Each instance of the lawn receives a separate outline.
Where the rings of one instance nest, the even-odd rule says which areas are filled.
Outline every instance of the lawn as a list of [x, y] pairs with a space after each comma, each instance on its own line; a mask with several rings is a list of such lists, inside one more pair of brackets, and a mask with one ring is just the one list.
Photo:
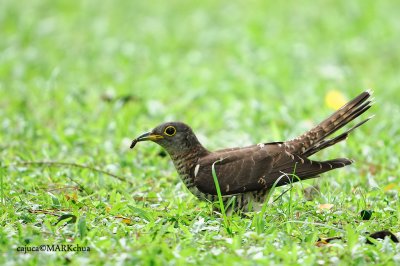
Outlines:
[[[98, 1], [36, 0], [24, 1], [1, 0], [0, 9], [0, 265], [112, 265], [116, 264], [145, 265], [268, 265], [362, 265], [369, 264], [400, 265], [400, 246], [387, 238], [372, 245], [364, 243], [370, 233], [386, 229], [398, 235], [400, 231], [400, 161], [400, 74], [400, 24], [397, 1], [386, 0], [326, 1], [181, 1]], [[342, 97], [348, 100], [367, 89], [374, 89], [375, 105], [363, 116], [376, 115], [373, 119], [355, 131], [347, 141], [318, 154], [313, 158], [322, 160], [347, 156], [357, 161], [353, 165], [324, 174], [321, 178], [294, 184], [288, 192], [279, 197], [288, 187], [275, 188], [264, 214], [251, 213], [244, 217], [234, 214], [225, 221], [210, 203], [198, 201], [181, 183], [172, 163], [160, 147], [152, 143], [139, 143], [133, 151], [128, 148], [132, 139], [162, 122], [176, 120], [185, 122], [191, 126], [202, 143], [211, 150], [293, 138], [307, 130], [334, 111], [335, 102]], [[372, 218], [364, 221], [359, 213], [364, 210], [372, 211]], [[329, 243], [317, 240], [331, 237], [341, 237]], [[42, 245], [56, 250], [39, 251]]]

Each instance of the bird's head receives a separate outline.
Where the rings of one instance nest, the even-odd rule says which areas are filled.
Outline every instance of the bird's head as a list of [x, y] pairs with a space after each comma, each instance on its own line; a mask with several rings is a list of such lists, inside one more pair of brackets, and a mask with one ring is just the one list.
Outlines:
[[159, 125], [150, 131], [145, 133], [141, 135], [137, 138], [133, 140], [130, 147], [131, 149], [135, 146], [137, 142], [146, 141], [150, 140], [158, 144], [164, 148], [170, 155], [187, 151], [187, 150], [202, 147], [192, 130], [189, 126], [181, 122], [168, 122]]

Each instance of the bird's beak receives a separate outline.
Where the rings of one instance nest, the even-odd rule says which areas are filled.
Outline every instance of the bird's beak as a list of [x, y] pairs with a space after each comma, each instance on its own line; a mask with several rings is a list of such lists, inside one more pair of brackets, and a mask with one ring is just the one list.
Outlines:
[[164, 138], [162, 135], [155, 134], [151, 132], [147, 132], [141, 135], [137, 138], [133, 140], [130, 146], [131, 150], [135, 146], [137, 142], [144, 141], [148, 141], [148, 140], [152, 141], [156, 141], [156, 140]]

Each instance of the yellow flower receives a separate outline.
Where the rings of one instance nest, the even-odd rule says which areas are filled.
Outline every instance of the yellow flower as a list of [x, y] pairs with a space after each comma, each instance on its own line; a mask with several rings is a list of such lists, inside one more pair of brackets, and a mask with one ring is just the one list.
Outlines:
[[325, 97], [325, 104], [330, 108], [336, 110], [343, 106], [343, 105], [347, 103], [347, 101], [344, 95], [340, 92], [336, 90], [329, 90]]

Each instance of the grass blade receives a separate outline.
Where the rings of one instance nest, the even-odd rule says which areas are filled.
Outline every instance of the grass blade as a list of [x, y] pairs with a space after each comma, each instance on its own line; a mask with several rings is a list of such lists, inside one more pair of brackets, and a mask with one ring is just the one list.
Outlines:
[[224, 222], [224, 226], [228, 234], [232, 234], [232, 231], [229, 225], [229, 223], [227, 217], [223, 200], [218, 180], [216, 173], [215, 166], [215, 164], [222, 161], [222, 158], [221, 160], [215, 161], [212, 165], [212, 174], [213, 178], [217, 193], [219, 205], [220, 207]]

